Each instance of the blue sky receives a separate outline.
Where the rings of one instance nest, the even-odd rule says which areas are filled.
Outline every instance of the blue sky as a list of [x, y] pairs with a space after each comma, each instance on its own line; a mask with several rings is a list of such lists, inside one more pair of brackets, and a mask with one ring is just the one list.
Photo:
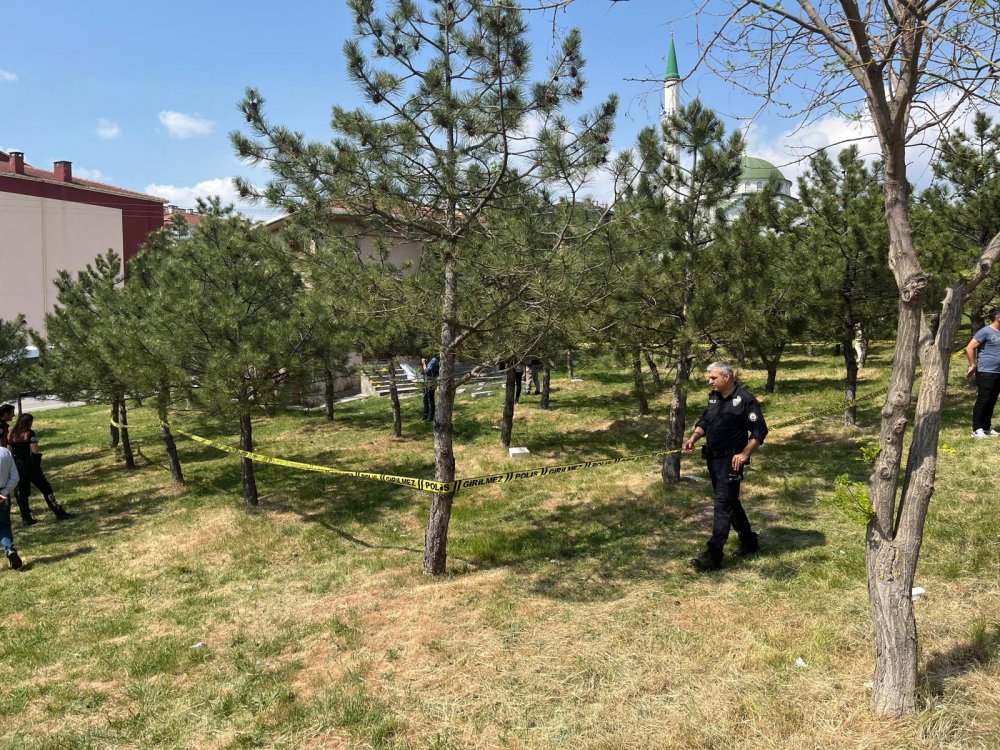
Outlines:
[[[184, 0], [158, 5], [133, 2], [56, 2], [7, 4], [4, 10], [4, 37], [0, 49], [0, 149], [20, 149], [32, 165], [50, 169], [53, 160], [72, 160], [76, 175], [160, 195], [188, 208], [197, 194], [215, 193], [232, 198], [228, 180], [239, 173], [262, 182], [266, 177], [240, 164], [229, 145], [227, 132], [245, 125], [235, 106], [247, 85], [259, 88], [267, 99], [270, 118], [319, 139], [328, 139], [330, 105], [359, 103], [345, 76], [341, 48], [351, 29], [351, 18], [342, 2], [191, 2]], [[654, 83], [626, 80], [661, 78], [671, 29], [675, 32], [682, 75], [695, 63], [694, 22], [683, 15], [686, 4], [641, 0], [612, 4], [606, 0], [579, 0], [555, 19], [557, 29], [581, 28], [588, 65], [588, 100], [595, 103], [612, 91], [620, 94], [622, 105], [615, 143], [620, 149], [631, 145], [638, 129], [658, 119], [661, 93]], [[791, 178], [799, 171], [787, 149], [790, 124], [763, 113], [748, 133], [751, 152], [778, 163]], [[730, 128], [742, 125], [736, 116], [753, 111], [751, 103], [737, 99], [733, 89], [707, 73], [698, 73], [685, 83], [683, 100], [698, 96], [729, 117]], [[532, 14], [536, 64], [543, 62], [552, 44], [553, 14]], [[807, 133], [807, 143], [835, 142], [851, 124], [833, 119]]]

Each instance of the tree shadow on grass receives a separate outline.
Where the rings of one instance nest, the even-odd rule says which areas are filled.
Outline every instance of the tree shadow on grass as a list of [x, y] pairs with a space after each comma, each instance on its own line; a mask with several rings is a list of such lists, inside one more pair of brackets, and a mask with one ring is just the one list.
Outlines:
[[[568, 601], [607, 601], [624, 595], [630, 582], [638, 580], [669, 580], [684, 587], [698, 577], [687, 573], [687, 561], [699, 552], [711, 526], [712, 505], [702, 485], [666, 487], [655, 482], [642, 492], [619, 491], [600, 501], [579, 502], [569, 501], [555, 507], [539, 508], [532, 500], [538, 493], [511, 500], [506, 515], [488, 519], [472, 511], [457, 513], [452, 526], [452, 549], [479, 568], [509, 567], [531, 579], [531, 590], [539, 596]], [[762, 535], [769, 555], [776, 558], [787, 552], [826, 544], [821, 532], [781, 526], [765, 526]], [[504, 509], [509, 504], [496, 499]]]
[[944, 695], [946, 683], [950, 680], [978, 669], [994, 664], [1000, 657], [1000, 623], [994, 622], [979, 635], [944, 652], [934, 653], [928, 661], [924, 669], [924, 677], [931, 692], [934, 696], [940, 697]]

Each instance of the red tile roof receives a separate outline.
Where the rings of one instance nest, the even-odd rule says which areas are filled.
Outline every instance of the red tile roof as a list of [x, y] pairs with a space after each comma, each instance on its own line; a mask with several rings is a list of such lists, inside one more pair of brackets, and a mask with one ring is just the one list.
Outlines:
[[72, 183], [57, 179], [53, 171], [42, 170], [25, 163], [23, 174], [17, 174], [9, 170], [10, 155], [0, 150], [0, 164], [4, 165], [0, 170], [0, 175], [5, 175], [17, 178], [27, 178], [40, 180], [44, 182], [62, 185], [71, 185], [75, 187], [115, 194], [137, 199], [164, 203], [168, 203], [167, 199], [133, 191], [94, 181], [81, 179], [75, 176], [72, 177]]

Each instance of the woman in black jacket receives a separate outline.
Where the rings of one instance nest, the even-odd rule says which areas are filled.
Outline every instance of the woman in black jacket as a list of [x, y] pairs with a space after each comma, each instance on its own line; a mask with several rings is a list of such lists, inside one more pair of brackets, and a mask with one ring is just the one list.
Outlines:
[[31, 525], [37, 522], [31, 515], [29, 499], [32, 483], [41, 491], [49, 508], [59, 521], [72, 517], [56, 500], [53, 489], [44, 475], [41, 466], [42, 455], [39, 451], [37, 437], [32, 428], [33, 416], [29, 413], [23, 413], [9, 435], [9, 448], [14, 458], [20, 477], [20, 481], [17, 491], [17, 502], [24, 525]]

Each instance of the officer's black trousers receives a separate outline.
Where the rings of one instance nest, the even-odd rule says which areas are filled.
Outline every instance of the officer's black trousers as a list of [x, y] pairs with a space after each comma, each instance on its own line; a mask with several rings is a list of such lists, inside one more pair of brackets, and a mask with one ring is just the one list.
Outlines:
[[749, 520], [739, 499], [741, 481], [729, 481], [728, 475], [731, 469], [732, 456], [711, 459], [707, 461], [709, 474], [711, 478], [714, 494], [714, 517], [712, 535], [708, 543], [708, 550], [716, 559], [721, 559], [731, 526], [735, 530], [741, 539], [749, 543], [753, 533]]
[[422, 419], [426, 421], [434, 421], [435, 413], [435, 393], [436, 387], [425, 385], [423, 397], [423, 414]]

